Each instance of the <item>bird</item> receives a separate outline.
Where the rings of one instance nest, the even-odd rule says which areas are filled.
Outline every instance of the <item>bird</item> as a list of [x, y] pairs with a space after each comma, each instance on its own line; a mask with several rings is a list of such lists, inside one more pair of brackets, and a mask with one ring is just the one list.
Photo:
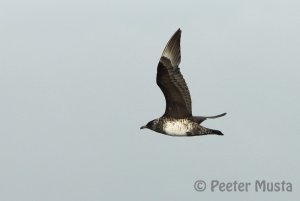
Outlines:
[[157, 118], [140, 127], [140, 129], [149, 129], [156, 132], [170, 136], [191, 136], [214, 135], [224, 135], [221, 131], [204, 127], [200, 124], [207, 119], [213, 119], [221, 117], [228, 113], [224, 113], [213, 116], [192, 116], [192, 105], [191, 96], [187, 85], [180, 71], [179, 65], [181, 61], [180, 38], [181, 40], [181, 29], [179, 28], [170, 39], [166, 45], [160, 58], [157, 68], [156, 82], [163, 93], [166, 103], [165, 113], [159, 118]]

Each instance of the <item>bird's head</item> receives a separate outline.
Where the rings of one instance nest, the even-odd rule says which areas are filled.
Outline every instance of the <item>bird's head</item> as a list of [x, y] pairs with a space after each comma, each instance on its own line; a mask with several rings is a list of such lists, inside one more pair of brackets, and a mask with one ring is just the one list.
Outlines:
[[158, 119], [154, 119], [156, 120], [153, 120], [149, 122], [145, 125], [140, 127], [140, 129], [145, 129], [146, 128], [152, 130], [156, 129], [156, 126], [158, 122]]

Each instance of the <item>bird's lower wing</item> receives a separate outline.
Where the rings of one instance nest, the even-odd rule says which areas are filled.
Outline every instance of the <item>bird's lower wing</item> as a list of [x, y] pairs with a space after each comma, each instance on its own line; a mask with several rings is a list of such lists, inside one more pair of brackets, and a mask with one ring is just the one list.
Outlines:
[[199, 124], [206, 120], [207, 119], [212, 119], [221, 117], [227, 114], [228, 113], [223, 113], [218, 115], [212, 116], [193, 116], [194, 121], [195, 121]]

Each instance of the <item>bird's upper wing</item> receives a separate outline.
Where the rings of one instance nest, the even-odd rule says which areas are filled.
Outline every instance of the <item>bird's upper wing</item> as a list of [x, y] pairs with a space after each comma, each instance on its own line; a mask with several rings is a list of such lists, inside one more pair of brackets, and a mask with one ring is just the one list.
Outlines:
[[165, 97], [166, 101], [166, 107], [165, 111], [164, 116], [176, 118], [183, 118], [192, 116], [191, 99], [189, 91], [186, 83], [180, 71], [179, 66], [181, 60], [180, 45], [180, 41], [181, 31], [182, 30], [178, 29], [168, 42], [163, 52], [158, 65], [157, 70], [157, 76], [156, 81], [158, 85], [162, 91]]

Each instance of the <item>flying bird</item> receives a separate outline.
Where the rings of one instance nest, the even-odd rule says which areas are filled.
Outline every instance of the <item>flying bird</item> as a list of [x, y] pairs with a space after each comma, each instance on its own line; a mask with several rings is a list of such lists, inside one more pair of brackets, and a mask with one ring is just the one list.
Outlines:
[[156, 83], [160, 88], [164, 95], [166, 103], [165, 112], [162, 117], [153, 120], [149, 122], [144, 126], [140, 127], [140, 129], [146, 128], [162, 134], [173, 136], [196, 136], [213, 134], [218, 135], [224, 135], [221, 131], [203, 127], [200, 124], [207, 119], [212, 119], [224, 116], [226, 113], [214, 116], [192, 116], [191, 98], [189, 90], [185, 81], [180, 71], [179, 66], [181, 60], [180, 43], [181, 31], [179, 28], [168, 42], [163, 52], [157, 67], [157, 72]]

